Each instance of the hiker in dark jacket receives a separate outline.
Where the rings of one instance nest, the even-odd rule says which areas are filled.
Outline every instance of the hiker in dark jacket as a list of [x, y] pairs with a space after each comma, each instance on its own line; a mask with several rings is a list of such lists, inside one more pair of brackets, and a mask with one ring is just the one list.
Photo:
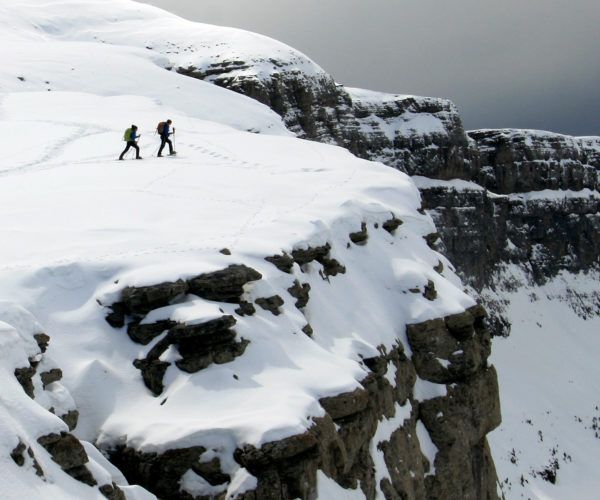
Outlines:
[[161, 145], [157, 156], [160, 157], [162, 156], [162, 152], [166, 144], [170, 145], [169, 146], [169, 154], [173, 155], [177, 153], [174, 151], [172, 142], [168, 137], [174, 133], [175, 129], [173, 127], [173, 133], [171, 130], [172, 121], [169, 119], [165, 122], [160, 122], [157, 128], [157, 131], [160, 135], [161, 141]]
[[127, 144], [125, 150], [120, 154], [119, 160], [124, 160], [124, 155], [128, 152], [130, 148], [134, 148], [136, 152], [136, 159], [141, 159], [140, 154], [139, 146], [137, 145], [137, 141], [140, 137], [137, 133], [138, 127], [135, 125], [130, 126], [132, 127], [125, 131], [124, 138]]

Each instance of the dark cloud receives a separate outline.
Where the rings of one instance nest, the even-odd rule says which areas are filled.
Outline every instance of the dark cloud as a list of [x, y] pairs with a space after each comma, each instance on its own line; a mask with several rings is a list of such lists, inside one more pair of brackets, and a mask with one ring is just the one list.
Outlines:
[[148, 2], [197, 21], [239, 27], [267, 35], [290, 44], [313, 58], [340, 82], [348, 85], [392, 92], [448, 97], [458, 104], [467, 128], [504, 127], [538, 128], [579, 135], [600, 135], [600, 2], [596, 0], [511, 0], [492, 2], [477, 0], [293, 0], [148, 0]]

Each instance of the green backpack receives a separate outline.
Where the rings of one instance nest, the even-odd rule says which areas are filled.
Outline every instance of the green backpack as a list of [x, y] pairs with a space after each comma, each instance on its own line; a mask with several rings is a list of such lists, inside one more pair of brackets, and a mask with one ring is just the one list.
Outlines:
[[125, 131], [123, 140], [127, 142], [131, 141], [132, 139], [132, 135], [133, 131], [132, 128], [129, 128]]

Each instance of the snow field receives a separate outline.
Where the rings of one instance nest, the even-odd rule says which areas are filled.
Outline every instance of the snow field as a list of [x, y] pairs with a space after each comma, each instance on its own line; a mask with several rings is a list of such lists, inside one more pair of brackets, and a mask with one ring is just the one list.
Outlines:
[[[224, 471], [239, 479], [246, 473], [232, 460], [233, 449], [245, 443], [259, 445], [306, 431], [323, 411], [317, 400], [357, 388], [367, 373], [360, 358], [378, 354], [378, 346], [391, 347], [404, 337], [405, 324], [463, 311], [474, 302], [460, 291], [460, 281], [448, 271], [446, 279], [432, 270], [441, 260], [448, 270], [448, 261], [428, 248], [423, 237], [434, 230], [430, 217], [419, 214], [420, 197], [409, 177], [381, 165], [359, 160], [342, 149], [282, 136], [257, 135], [186, 115], [184, 111], [162, 106], [145, 97], [119, 96], [108, 97], [70, 92], [22, 92], [6, 95], [0, 109], [3, 122], [12, 131], [11, 144], [28, 155], [2, 166], [0, 195], [8, 209], [0, 213], [5, 242], [1, 254], [2, 297], [9, 297], [32, 312], [52, 338], [49, 353], [63, 370], [64, 378], [81, 414], [76, 436], [104, 447], [125, 444], [147, 452], [202, 444], [220, 459]], [[151, 349], [133, 343], [123, 330], [115, 330], [105, 322], [106, 306], [117, 300], [121, 289], [129, 285], [149, 285], [221, 269], [239, 262], [261, 271], [264, 279], [247, 288], [247, 300], [279, 294], [286, 302], [279, 317], [259, 308], [255, 317], [237, 318], [236, 333], [251, 342], [244, 355], [231, 363], [212, 366], [192, 376], [171, 365], [165, 377], [165, 391], [158, 399], [149, 393], [132, 362]], [[123, 145], [120, 137], [129, 123], [116, 124], [123, 114], [140, 126], [144, 153], [157, 145], [157, 138], [148, 133], [159, 119], [169, 115], [177, 129], [178, 157], [124, 162], [113, 161]], [[321, 264], [311, 263], [287, 276], [263, 259], [267, 255], [331, 243], [333, 256], [346, 266], [348, 273], [323, 280]], [[208, 303], [190, 295], [183, 304], [152, 314], [196, 323], [234, 312], [232, 305]], [[297, 310], [287, 290], [295, 279], [311, 285], [311, 300], [304, 312]], [[357, 230], [367, 222], [370, 238], [365, 248], [349, 244], [348, 234]], [[407, 290], [425, 285], [432, 279], [441, 297], [433, 302]], [[380, 227], [393, 214], [404, 222], [394, 237]], [[184, 481], [193, 491], [211, 493], [200, 477], [188, 475]], [[250, 484], [241, 478], [230, 485], [231, 496]], [[307, 322], [314, 328], [314, 340], [300, 332]], [[162, 359], [176, 361], [179, 354], [171, 348]], [[40, 139], [29, 148], [28, 137], [33, 133]], [[231, 257], [218, 253], [221, 248], [231, 249]]]
[[[522, 288], [517, 292], [500, 294], [508, 302], [508, 313], [513, 325], [510, 338], [495, 338], [491, 360], [498, 370], [503, 418], [502, 425], [489, 436], [499, 478], [507, 498], [595, 498], [597, 490], [596, 472], [600, 452], [598, 380], [600, 371], [595, 354], [600, 348], [599, 337], [600, 321], [594, 313], [584, 318], [584, 311], [578, 308], [598, 301], [597, 273], [574, 275], [565, 272], [542, 287], [530, 287], [520, 270], [510, 266], [503, 275], [522, 280]], [[548, 480], [547, 471], [555, 473], [555, 484]]]

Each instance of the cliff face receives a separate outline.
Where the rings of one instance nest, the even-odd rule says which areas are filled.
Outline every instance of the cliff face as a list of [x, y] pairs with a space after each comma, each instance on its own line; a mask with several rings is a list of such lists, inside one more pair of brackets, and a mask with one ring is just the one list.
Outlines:
[[[333, 497], [431, 499], [496, 499], [498, 483], [486, 435], [498, 426], [501, 418], [495, 369], [486, 363], [492, 346], [483, 306], [472, 306], [459, 313], [407, 325], [392, 346], [379, 345], [377, 356], [361, 356], [365, 374], [356, 390], [319, 398], [320, 415], [311, 417], [306, 431], [257, 446], [240, 440], [231, 457], [222, 443], [211, 450], [193, 424], [185, 441], [195, 446], [174, 446], [159, 452], [144, 451], [132, 439], [130, 444], [99, 443], [107, 455], [131, 482], [143, 485], [158, 496], [185, 500], [193, 498], [236, 498], [240, 500], [311, 498], [329, 491]], [[352, 276], [365, 286], [371, 286], [351, 255], [360, 249], [363, 260], [384, 241], [390, 244], [407, 235], [398, 228], [399, 220], [393, 219], [363, 226], [360, 231], [349, 234], [347, 250], [334, 245], [298, 249], [286, 254], [267, 257], [260, 272], [244, 266], [234, 266], [181, 281], [123, 289], [118, 302], [112, 304], [107, 319], [117, 329], [127, 324], [128, 337], [137, 344], [152, 346], [142, 360], [133, 360], [145, 384], [163, 404], [171, 404], [173, 375], [165, 377], [172, 364], [162, 355], [173, 345], [181, 355], [174, 365], [185, 373], [201, 373], [215, 365], [229, 366], [245, 380], [243, 364], [255, 341], [244, 338], [235, 325], [245, 323], [259, 329], [264, 320], [258, 312], [264, 308], [273, 316], [302, 314], [307, 325], [299, 335], [306, 335], [322, 346], [327, 335], [319, 318], [327, 308], [361, 299], [359, 290], [351, 300], [335, 283]], [[184, 301], [173, 299], [187, 293], [206, 300], [230, 303], [233, 314], [201, 323], [188, 316], [188, 324], [162, 320], [152, 323], [168, 307], [172, 318], [190, 306]], [[438, 297], [433, 280], [422, 286], [403, 291], [415, 300], [436, 303]], [[258, 297], [258, 291], [268, 288], [263, 276], [269, 274], [270, 287], [295, 280], [288, 293], [274, 288], [272, 297]], [[368, 321], [375, 320], [367, 308], [360, 309]], [[385, 308], [381, 308], [379, 322], [386, 323]], [[366, 342], [370, 333], [357, 332]]]
[[472, 131], [467, 134], [476, 142], [481, 166], [475, 180], [484, 187], [497, 194], [506, 194], [548, 190], [568, 190], [579, 191], [586, 189], [598, 190], [600, 162], [598, 156], [600, 149], [600, 138], [576, 138], [539, 131], [510, 130], [486, 130]]
[[442, 235], [443, 250], [477, 289], [493, 286], [494, 270], [502, 264], [517, 264], [527, 269], [536, 283], [541, 284], [564, 270], [575, 273], [592, 269], [598, 265], [597, 247], [600, 242], [600, 197], [597, 192], [588, 190], [580, 192], [563, 194], [555, 192], [548, 192], [498, 196], [483, 190], [479, 186], [429, 182], [416, 179], [418, 185], [422, 186], [425, 203]]
[[[279, 114], [288, 128], [299, 137], [344, 147], [359, 157], [384, 163], [409, 173], [444, 178], [467, 178], [475, 173], [477, 153], [473, 143], [466, 135], [456, 108], [450, 101], [438, 98], [385, 94], [359, 89], [347, 88], [336, 83], [333, 78], [322, 70], [305, 72], [298, 68], [298, 60], [304, 56], [296, 55], [290, 61], [272, 59], [265, 61], [255, 58], [249, 62], [230, 60], [226, 56], [220, 61], [202, 69], [194, 66], [176, 68], [179, 73], [207, 81], [250, 97], [268, 106]], [[272, 72], [256, 71], [269, 62], [272, 66]]]
[[468, 132], [477, 144], [481, 166], [471, 182], [445, 182], [418, 177], [414, 179], [420, 187], [425, 205], [431, 213], [442, 236], [441, 247], [469, 283], [478, 291], [495, 288], [499, 270], [508, 265], [517, 265], [533, 283], [541, 285], [564, 271], [576, 274], [597, 269], [600, 263], [600, 195], [598, 191], [600, 138], [575, 138], [542, 132], [510, 130]]

